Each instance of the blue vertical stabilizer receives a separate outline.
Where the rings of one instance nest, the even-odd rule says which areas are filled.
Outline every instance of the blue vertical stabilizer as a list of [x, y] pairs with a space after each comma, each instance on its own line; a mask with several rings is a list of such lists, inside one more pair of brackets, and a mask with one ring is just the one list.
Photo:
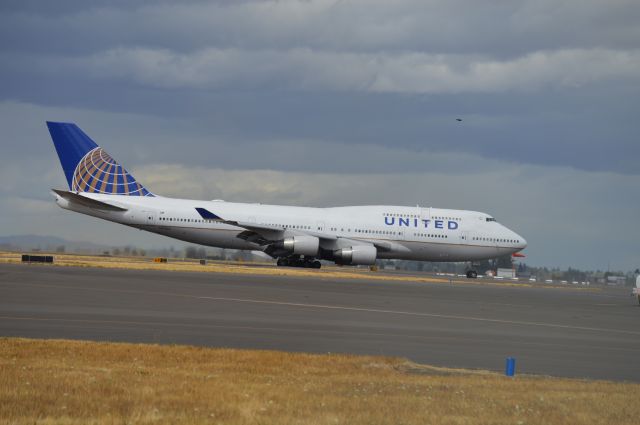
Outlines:
[[119, 164], [105, 151], [101, 148], [74, 123], [46, 122], [66, 177], [70, 190], [77, 192], [82, 192], [138, 196], [154, 196], [140, 184]]

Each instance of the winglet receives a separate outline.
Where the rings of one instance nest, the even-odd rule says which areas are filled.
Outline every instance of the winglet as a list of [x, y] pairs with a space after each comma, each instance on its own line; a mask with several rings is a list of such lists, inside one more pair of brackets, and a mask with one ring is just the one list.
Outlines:
[[204, 220], [222, 220], [222, 218], [216, 215], [204, 208], [199, 207], [195, 207], [196, 210]]

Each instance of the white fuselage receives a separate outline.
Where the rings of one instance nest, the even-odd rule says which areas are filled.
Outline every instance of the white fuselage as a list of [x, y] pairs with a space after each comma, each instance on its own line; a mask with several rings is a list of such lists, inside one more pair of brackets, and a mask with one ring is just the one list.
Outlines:
[[179, 199], [160, 197], [139, 197], [83, 193], [86, 197], [126, 208], [126, 211], [105, 211], [76, 204], [56, 195], [56, 202], [63, 208], [192, 243], [215, 247], [245, 250], [264, 250], [263, 245], [240, 237], [248, 228], [203, 218], [195, 208], [204, 208], [226, 220], [282, 229], [278, 236], [291, 237], [310, 235], [320, 237], [322, 249], [332, 250], [363, 243], [378, 246], [377, 258], [431, 261], [473, 261], [493, 258], [518, 252], [526, 247], [525, 239], [497, 222], [487, 214], [473, 211], [399, 206], [360, 206], [321, 208], [285, 206]]

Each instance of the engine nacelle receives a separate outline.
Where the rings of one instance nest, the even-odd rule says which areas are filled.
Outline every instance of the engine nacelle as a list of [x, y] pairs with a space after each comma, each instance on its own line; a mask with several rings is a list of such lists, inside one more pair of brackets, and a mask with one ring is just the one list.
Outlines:
[[319, 247], [319, 238], [312, 236], [306, 236], [303, 235], [299, 236], [295, 236], [286, 238], [278, 244], [281, 248], [294, 254], [314, 257], [318, 255]]
[[371, 245], [357, 245], [346, 248], [339, 249], [333, 252], [334, 257], [338, 263], [352, 265], [371, 265], [375, 264], [377, 253], [377, 249]]

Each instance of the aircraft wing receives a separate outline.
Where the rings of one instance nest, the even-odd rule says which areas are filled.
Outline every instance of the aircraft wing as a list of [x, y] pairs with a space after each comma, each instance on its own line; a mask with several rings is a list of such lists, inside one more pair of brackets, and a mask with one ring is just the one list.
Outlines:
[[378, 250], [387, 252], [393, 250], [393, 245], [398, 245], [392, 242], [384, 241], [367, 241], [369, 242], [375, 246]]
[[261, 246], [265, 246], [272, 245], [288, 237], [298, 235], [304, 235], [313, 236], [325, 241], [332, 242], [341, 239], [351, 240], [363, 244], [369, 244], [375, 246], [379, 251], [386, 252], [394, 251], [401, 252], [409, 250], [404, 246], [392, 241], [384, 241], [372, 239], [348, 238], [341, 238], [335, 235], [310, 230], [290, 229], [279, 226], [268, 225], [251, 222], [231, 220], [225, 219], [203, 208], [195, 208], [201, 216], [207, 220], [214, 220], [226, 224], [245, 229], [245, 231], [239, 233], [237, 237], [251, 243], [255, 243]]
[[308, 230], [286, 229], [283, 227], [263, 225], [249, 222], [223, 220], [221, 222], [246, 229], [246, 231], [239, 234], [238, 237], [245, 240], [263, 245], [267, 245], [276, 241], [279, 241], [285, 238], [285, 230], [289, 230], [294, 234], [302, 234], [316, 237], [320, 239], [329, 240], [334, 240], [338, 239], [336, 236]]
[[52, 189], [55, 194], [71, 203], [77, 204], [88, 208], [106, 211], [127, 211], [127, 209], [116, 205], [86, 197], [74, 192]]
[[281, 226], [273, 226], [241, 221], [222, 220], [223, 223], [247, 229], [247, 230], [262, 234], [271, 234], [275, 233], [284, 235], [285, 230], [289, 230], [293, 233], [299, 233], [317, 237], [321, 239], [332, 240], [337, 240], [336, 236], [314, 231], [293, 229], [286, 229]]
[[396, 242], [387, 240], [365, 239], [356, 238], [356, 240], [370, 244], [376, 247], [379, 251], [388, 252], [393, 251], [398, 252], [409, 251], [406, 247]]
[[203, 208], [195, 208], [201, 216], [207, 220], [214, 220], [226, 224], [246, 229], [247, 230], [238, 234], [239, 238], [262, 245], [267, 245], [280, 240], [284, 239], [287, 230], [294, 234], [303, 234], [317, 237], [326, 240], [337, 240], [336, 236], [314, 231], [291, 229], [286, 229], [281, 226], [275, 226], [243, 221], [229, 220], [223, 218]]
[[277, 226], [264, 225], [251, 222], [236, 221], [230, 220], [222, 220], [223, 223], [240, 227], [259, 232], [261, 231], [274, 232], [281, 232], [285, 230], [283, 227]]

